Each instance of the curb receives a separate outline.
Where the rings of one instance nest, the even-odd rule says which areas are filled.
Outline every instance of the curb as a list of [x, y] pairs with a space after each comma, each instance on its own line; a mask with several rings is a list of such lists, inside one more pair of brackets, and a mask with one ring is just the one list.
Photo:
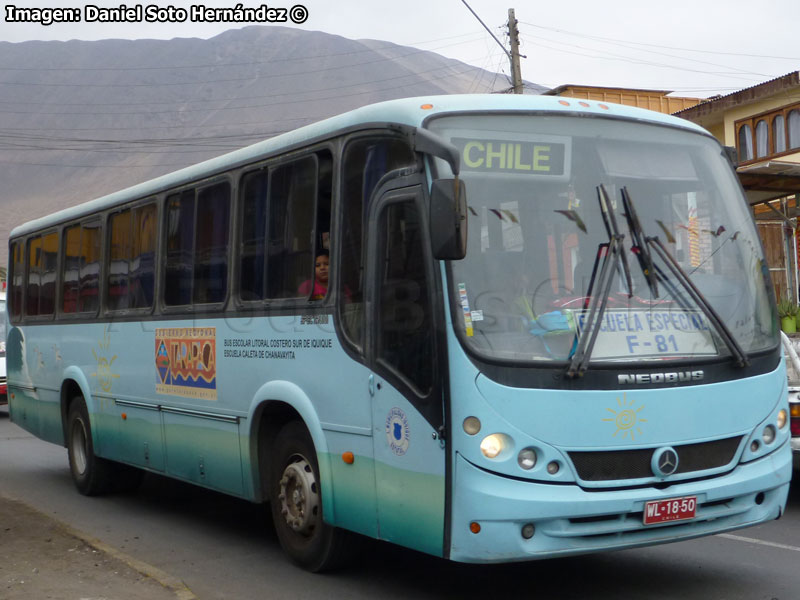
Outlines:
[[183, 581], [150, 564], [135, 558], [103, 542], [71, 527], [62, 521], [16, 498], [0, 493], [0, 497], [22, 504], [30, 510], [57, 524], [64, 532], [101, 552], [113, 557], [144, 576], [152, 579], [168, 590], [175, 594], [177, 600], [199, 600]]

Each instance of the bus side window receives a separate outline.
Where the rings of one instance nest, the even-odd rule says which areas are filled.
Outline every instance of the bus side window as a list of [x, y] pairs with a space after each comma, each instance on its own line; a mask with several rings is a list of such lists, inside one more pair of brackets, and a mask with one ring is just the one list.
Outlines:
[[192, 269], [193, 265], [195, 193], [194, 189], [190, 189], [178, 194], [167, 196], [165, 217], [166, 221], [167, 243], [166, 264], [164, 282], [164, 303], [173, 306], [190, 304], [192, 296]]
[[22, 316], [23, 308], [22, 304], [23, 299], [25, 267], [24, 256], [24, 248], [23, 243], [19, 241], [14, 241], [11, 247], [11, 291], [9, 307], [11, 317], [15, 320]]
[[111, 215], [109, 222], [109, 264], [107, 278], [107, 302], [109, 310], [117, 310], [129, 308], [129, 274], [131, 250], [131, 209]]
[[301, 297], [298, 289], [301, 283], [313, 275], [312, 236], [317, 184], [317, 157], [310, 156], [276, 168], [271, 171], [269, 187], [269, 200], [267, 268], [267, 297], [276, 299]]
[[56, 278], [58, 247], [58, 235], [55, 231], [54, 232], [33, 238], [28, 241], [28, 269], [26, 314], [32, 316], [53, 314], [55, 307]]
[[246, 301], [264, 300], [265, 296], [265, 259], [266, 221], [268, 174], [267, 169], [246, 174], [243, 180], [242, 193], [240, 228], [239, 269], [239, 292], [241, 300]]
[[230, 197], [230, 185], [225, 182], [200, 190], [197, 200], [197, 216], [194, 259], [194, 271], [193, 302], [197, 304], [224, 302], [227, 292], [227, 255], [229, 231]]
[[339, 238], [340, 250], [340, 264], [334, 267], [339, 269], [339, 297], [348, 299], [339, 304], [339, 313], [345, 335], [349, 342], [359, 350], [363, 349], [365, 328], [364, 288], [365, 284], [365, 236], [364, 229], [371, 196], [380, 178], [391, 170], [414, 165], [416, 160], [414, 153], [403, 140], [392, 138], [368, 138], [355, 140], [348, 145], [344, 154], [341, 199], [342, 226]]
[[81, 241], [81, 225], [75, 225], [65, 229], [64, 244], [64, 258], [62, 276], [62, 307], [61, 309], [63, 313], [73, 313], [77, 312], [78, 300], [80, 293], [80, 283], [79, 276]]
[[79, 271], [80, 289], [77, 311], [82, 312], [96, 312], [99, 306], [99, 285], [101, 242], [101, 233], [102, 229], [99, 222], [92, 222], [81, 225], [81, 242]]

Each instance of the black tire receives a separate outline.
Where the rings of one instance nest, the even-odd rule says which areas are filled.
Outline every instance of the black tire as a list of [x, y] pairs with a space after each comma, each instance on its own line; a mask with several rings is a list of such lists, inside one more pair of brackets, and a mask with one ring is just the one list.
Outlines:
[[107, 460], [97, 457], [94, 453], [90, 422], [87, 408], [84, 399], [80, 396], [73, 399], [70, 405], [67, 420], [67, 446], [69, 463], [73, 481], [78, 491], [83, 495], [90, 496], [106, 493], [113, 487], [115, 481], [113, 463]]
[[322, 511], [322, 498], [319, 481], [319, 469], [314, 445], [306, 428], [301, 422], [293, 421], [285, 425], [277, 435], [271, 452], [269, 494], [271, 512], [276, 533], [283, 550], [295, 563], [312, 572], [328, 571], [343, 566], [353, 556], [357, 542], [357, 535], [324, 523]]

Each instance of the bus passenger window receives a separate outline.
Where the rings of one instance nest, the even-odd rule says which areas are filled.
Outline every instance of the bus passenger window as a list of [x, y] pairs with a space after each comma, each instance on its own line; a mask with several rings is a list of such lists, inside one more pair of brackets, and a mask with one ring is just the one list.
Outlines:
[[79, 224], [65, 229], [64, 254], [64, 259], [62, 275], [62, 312], [67, 313], [73, 313], [77, 312], [78, 300], [80, 289], [79, 273], [80, 261], [80, 249], [81, 228]]
[[28, 264], [27, 283], [26, 306], [26, 314], [30, 316], [34, 316], [39, 314], [39, 301], [41, 286], [42, 243], [41, 236], [28, 240]]
[[193, 303], [198, 304], [224, 302], [227, 291], [227, 257], [230, 203], [230, 185], [226, 182], [200, 190], [197, 200], [197, 218], [194, 257], [194, 270]]
[[242, 206], [239, 257], [239, 292], [241, 300], [246, 301], [263, 300], [265, 296], [264, 284], [265, 280], [265, 240], [268, 175], [267, 170], [261, 170], [257, 172], [247, 174], [244, 178], [242, 186]]
[[8, 306], [10, 316], [15, 319], [19, 318], [22, 313], [22, 307], [25, 269], [23, 244], [18, 241], [11, 244], [11, 287], [10, 302]]
[[132, 252], [130, 266], [130, 308], [148, 308], [152, 306], [154, 298], [156, 233], [157, 206], [153, 203], [135, 208], [133, 214], [133, 221]]
[[58, 234], [55, 232], [43, 236], [42, 241], [43, 256], [42, 267], [42, 283], [40, 301], [40, 310], [39, 314], [46, 315], [52, 315], [55, 311], [56, 285], [56, 281], [58, 257]]
[[173, 306], [190, 304], [192, 291], [192, 272], [194, 244], [194, 223], [195, 195], [194, 190], [190, 189], [167, 197], [166, 210], [167, 251], [164, 284], [164, 303]]
[[129, 294], [129, 272], [131, 249], [131, 210], [126, 210], [119, 213], [112, 215], [109, 221], [109, 262], [107, 278], [107, 297], [108, 307], [111, 311], [129, 308], [128, 298]]
[[99, 284], [101, 245], [101, 227], [99, 222], [83, 224], [81, 230], [80, 264], [79, 268], [80, 288], [78, 307], [78, 312], [96, 312], [99, 306]]
[[296, 298], [300, 296], [298, 289], [301, 283], [311, 277], [313, 271], [312, 236], [317, 184], [317, 159], [311, 156], [274, 169], [271, 174], [269, 188], [269, 233], [267, 257], [267, 298]]
[[58, 235], [55, 231], [43, 236], [30, 239], [28, 243], [28, 270], [26, 314], [31, 316], [42, 315], [52, 315], [55, 309], [56, 275], [56, 270], [58, 250]]

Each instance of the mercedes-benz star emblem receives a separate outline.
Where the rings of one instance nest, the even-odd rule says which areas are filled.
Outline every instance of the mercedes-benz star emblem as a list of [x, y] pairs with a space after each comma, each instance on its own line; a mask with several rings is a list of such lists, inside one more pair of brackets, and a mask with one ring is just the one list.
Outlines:
[[651, 465], [654, 475], [661, 477], [665, 477], [673, 474], [677, 471], [679, 461], [677, 453], [673, 448], [669, 447], [660, 448], [654, 452]]

